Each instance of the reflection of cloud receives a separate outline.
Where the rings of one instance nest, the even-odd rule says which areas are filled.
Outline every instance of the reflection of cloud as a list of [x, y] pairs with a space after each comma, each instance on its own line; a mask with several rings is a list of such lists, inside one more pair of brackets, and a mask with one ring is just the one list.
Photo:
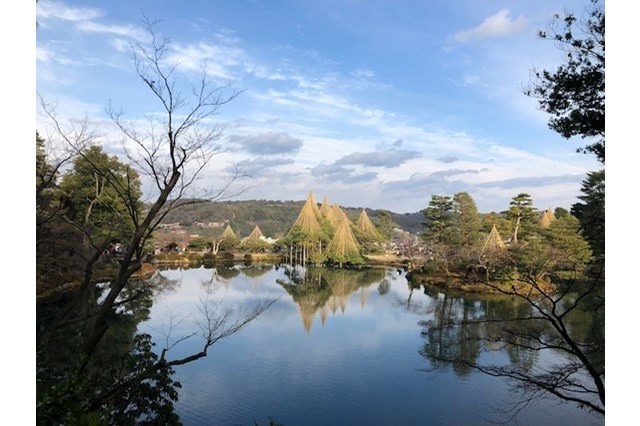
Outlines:
[[297, 153], [303, 145], [302, 140], [292, 137], [286, 133], [266, 132], [264, 133], [245, 136], [235, 135], [231, 135], [228, 139], [230, 143], [238, 145], [242, 149], [252, 154], [267, 155]]
[[502, 36], [517, 32], [524, 28], [525, 21], [523, 17], [521, 16], [514, 20], [510, 18], [508, 9], [503, 9], [494, 15], [487, 17], [479, 26], [463, 31], [457, 33], [453, 36], [454, 40], [461, 42], [466, 42], [473, 39], [496, 37]]

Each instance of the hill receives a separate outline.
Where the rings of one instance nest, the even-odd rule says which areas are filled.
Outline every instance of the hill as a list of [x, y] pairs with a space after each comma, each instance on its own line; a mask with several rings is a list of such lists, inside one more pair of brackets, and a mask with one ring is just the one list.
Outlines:
[[[195, 234], [206, 237], [219, 235], [228, 223], [240, 238], [249, 235], [257, 224], [265, 236], [276, 238], [282, 237], [293, 224], [304, 204], [303, 200], [295, 201], [247, 200], [249, 201], [234, 201], [214, 202], [204, 201], [182, 207], [172, 212], [165, 217], [161, 226], [165, 228], [183, 229], [188, 234]], [[418, 233], [423, 231], [424, 216], [421, 212], [400, 214], [389, 211], [390, 219], [396, 227], [411, 233]], [[362, 208], [345, 207], [341, 206], [351, 220], [355, 223]], [[383, 210], [366, 209], [367, 213], [374, 223], [378, 224], [378, 219]]]

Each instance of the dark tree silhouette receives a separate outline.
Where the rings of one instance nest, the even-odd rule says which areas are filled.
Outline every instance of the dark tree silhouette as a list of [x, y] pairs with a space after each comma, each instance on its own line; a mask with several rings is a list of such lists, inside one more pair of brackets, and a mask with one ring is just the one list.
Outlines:
[[554, 41], [558, 48], [566, 52], [565, 62], [554, 71], [546, 70], [533, 70], [533, 81], [529, 87], [525, 89], [525, 94], [538, 99], [540, 107], [550, 115], [549, 127], [567, 139], [578, 136], [589, 141], [583, 148], [578, 148], [578, 152], [593, 153], [601, 163], [605, 163], [605, 12], [601, 0], [590, 0], [590, 7], [581, 21], [572, 12], [563, 17], [556, 15], [554, 20], [546, 31], [540, 31], [539, 35], [542, 39]]

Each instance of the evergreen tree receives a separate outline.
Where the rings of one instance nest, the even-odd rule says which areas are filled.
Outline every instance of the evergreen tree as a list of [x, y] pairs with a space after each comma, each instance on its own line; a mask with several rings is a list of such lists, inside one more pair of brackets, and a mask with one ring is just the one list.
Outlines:
[[58, 169], [49, 163], [45, 149], [45, 141], [36, 131], [36, 221], [37, 233], [42, 230], [41, 228], [46, 222], [52, 218], [55, 213], [55, 209], [52, 203], [56, 191], [59, 174]]
[[459, 192], [454, 195], [453, 200], [453, 226], [455, 234], [454, 239], [455, 243], [462, 247], [470, 247], [479, 242], [481, 225], [477, 207], [472, 197], [466, 192]]
[[220, 250], [225, 251], [231, 251], [238, 247], [242, 241], [238, 238], [233, 230], [230, 225], [227, 225], [221, 236], [218, 238], [217, 243]]
[[566, 209], [561, 207], [557, 207], [554, 211], [554, 216], [559, 219], [570, 214], [570, 212]]
[[578, 197], [582, 202], [577, 203], [572, 206], [571, 212], [580, 222], [581, 228], [595, 255], [604, 255], [605, 251], [605, 170], [588, 173], [587, 178], [583, 181], [581, 191], [583, 195]]
[[452, 233], [451, 227], [453, 210], [453, 202], [450, 196], [437, 195], [433, 195], [428, 207], [423, 211], [426, 220], [424, 223], [427, 229], [424, 235], [425, 239], [431, 242], [438, 243], [447, 244], [451, 241]]
[[110, 156], [102, 151], [101, 146], [95, 145], [90, 147], [75, 159], [73, 167], [63, 178], [60, 185], [67, 208], [65, 214], [68, 219], [76, 223], [84, 229], [86, 234], [92, 238], [101, 237], [107, 237], [116, 241], [128, 237], [133, 232], [134, 224], [131, 218], [140, 215], [142, 209], [141, 196], [141, 185], [138, 173], [123, 163], [115, 156]]
[[556, 269], [580, 271], [591, 258], [592, 252], [587, 241], [584, 237], [580, 229], [580, 224], [577, 218], [571, 215], [567, 215], [559, 218], [552, 222], [548, 229], [544, 231], [544, 238], [555, 251], [557, 253], [556, 264]]
[[382, 210], [378, 216], [376, 226], [380, 232], [387, 240], [391, 238], [395, 225], [392, 220], [390, 212], [386, 210]]
[[534, 83], [524, 93], [537, 99], [541, 108], [551, 115], [549, 127], [567, 139], [577, 136], [590, 141], [584, 148], [578, 148], [578, 152], [594, 153], [601, 163], [605, 163], [605, 12], [601, 0], [590, 0], [591, 6], [581, 23], [574, 14], [568, 14], [561, 19], [558, 15], [548, 30], [538, 32], [541, 38], [554, 41], [560, 49], [566, 52], [565, 62], [554, 71], [544, 70], [534, 72]]
[[510, 220], [506, 218], [506, 212], [499, 213], [495, 212], [489, 212], [481, 215], [481, 226], [482, 232], [486, 235], [490, 234], [494, 225], [500, 235], [507, 236], [512, 235], [513, 231], [513, 225]]
[[514, 222], [514, 229], [512, 241], [513, 244], [518, 244], [518, 236], [526, 237], [531, 234], [536, 225], [537, 212], [533, 206], [533, 201], [530, 195], [526, 193], [520, 193], [511, 199], [510, 207], [506, 212], [507, 217]]

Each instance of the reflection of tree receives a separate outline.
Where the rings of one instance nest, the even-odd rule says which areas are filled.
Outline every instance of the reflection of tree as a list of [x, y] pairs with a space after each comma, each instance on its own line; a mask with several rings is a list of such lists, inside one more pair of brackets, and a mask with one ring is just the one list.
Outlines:
[[228, 288], [232, 280], [237, 277], [241, 274], [240, 270], [234, 266], [229, 266], [219, 265], [211, 269], [211, 276], [208, 280], [204, 280], [201, 284], [205, 287], [210, 291], [214, 290], [213, 286], [216, 284], [220, 284], [227, 288]]
[[[523, 397], [510, 408], [514, 416], [534, 399], [551, 393], [562, 400], [576, 403], [579, 407], [603, 414], [604, 408], [600, 404], [599, 389], [589, 373], [589, 368], [604, 372], [604, 317], [595, 309], [584, 309], [578, 306], [582, 296], [567, 291], [554, 298], [545, 293], [542, 299], [533, 295], [535, 290], [530, 289], [518, 297], [493, 296], [477, 301], [471, 301], [445, 294], [432, 301], [432, 320], [419, 322], [423, 329], [422, 334], [427, 341], [419, 352], [430, 361], [431, 370], [451, 367], [458, 375], [466, 375], [473, 370], [497, 377], [506, 378]], [[481, 357], [483, 353], [503, 352], [507, 357]], [[597, 309], [598, 300], [594, 299], [586, 305]], [[552, 358], [541, 358], [544, 353], [549, 353]], [[579, 357], [586, 359], [587, 366]]]
[[[210, 278], [202, 282], [202, 286], [206, 288], [210, 292], [216, 290], [216, 285], [220, 284], [226, 288], [229, 288], [231, 282], [237, 277], [244, 275], [251, 279], [260, 277], [273, 269], [273, 265], [258, 265], [241, 267], [238, 265], [227, 266], [223, 265], [218, 265], [211, 269], [211, 274]], [[258, 284], [254, 282], [253, 286], [255, 289]]]
[[[471, 371], [468, 365], [476, 361], [480, 353], [480, 346], [478, 338], [478, 331], [468, 321], [477, 314], [478, 307], [472, 301], [468, 301], [463, 298], [454, 298], [445, 294], [443, 298], [436, 298], [433, 302], [433, 320], [420, 323], [425, 329], [422, 334], [427, 338], [427, 342], [420, 351], [420, 354], [430, 359], [433, 367], [444, 367], [451, 364], [455, 372], [461, 376], [468, 376]], [[451, 327], [455, 323], [460, 323], [459, 327]]]
[[367, 287], [374, 283], [378, 283], [386, 277], [387, 271], [383, 269], [370, 268], [356, 271], [345, 271], [355, 273], [356, 277], [360, 287]]
[[[287, 292], [298, 306], [302, 317], [305, 330], [309, 333], [315, 313], [319, 311], [324, 325], [329, 311], [336, 313], [339, 308], [344, 313], [346, 309], [349, 297], [360, 288], [364, 292], [373, 284], [380, 282], [386, 277], [386, 271], [382, 269], [373, 269], [353, 270], [304, 267], [298, 266], [285, 266], [285, 275], [288, 279], [287, 281], [281, 280], [277, 281]], [[368, 298], [368, 293], [361, 293], [361, 302], [363, 308]]]
[[384, 295], [388, 293], [390, 289], [390, 283], [388, 279], [386, 278], [384, 278], [380, 283], [378, 286], [378, 292], [380, 295]]
[[144, 281], [153, 291], [155, 295], [162, 293], [169, 292], [173, 293], [177, 291], [180, 281], [176, 279], [171, 279], [166, 276], [160, 272], [156, 272], [149, 278]]
[[[158, 362], [158, 356], [153, 353], [150, 335], [136, 333], [139, 322], [148, 318], [152, 297], [149, 287], [139, 283], [132, 283], [125, 291], [126, 303], [122, 303], [117, 313], [113, 313], [109, 319], [110, 326], [91, 359], [85, 362], [85, 367], [81, 374], [75, 374], [74, 367], [83, 363], [82, 355], [77, 349], [80, 337], [87, 324], [81, 321], [65, 327], [63, 331], [52, 336], [46, 347], [40, 346], [37, 355], [37, 385], [38, 399], [37, 412], [38, 418], [61, 424], [91, 424], [99, 421], [114, 424], [132, 424], [144, 415], [148, 422], [160, 421], [166, 424], [176, 424], [178, 419], [173, 410], [173, 402], [178, 400], [176, 388], [181, 385], [170, 378], [174, 371], [170, 367], [149, 371], [148, 367]], [[38, 310], [38, 327], [43, 330], [59, 303], [43, 304]], [[136, 382], [125, 388], [121, 385], [143, 372], [146, 380]]]
[[363, 309], [366, 305], [369, 299], [371, 292], [370, 288], [368, 287], [361, 287], [360, 290], [360, 295], [359, 300], [360, 298], [360, 304]]
[[[178, 417], [174, 412], [173, 404], [178, 398], [177, 389], [181, 384], [172, 379], [174, 368], [206, 356], [209, 348], [219, 341], [236, 333], [274, 303], [276, 299], [265, 299], [247, 308], [216, 303], [205, 298], [199, 307], [195, 325], [183, 335], [175, 337], [177, 323], [173, 322], [163, 329], [165, 343], [159, 352], [155, 349], [150, 335], [137, 332], [140, 323], [148, 319], [156, 287], [145, 281], [132, 281], [122, 290], [122, 299], [117, 302], [118, 308], [108, 317], [109, 327], [90, 358], [86, 359], [77, 349], [89, 323], [82, 321], [66, 324], [37, 347], [37, 416], [51, 424], [179, 424]], [[46, 332], [49, 322], [58, 315], [58, 311], [68, 303], [64, 300], [49, 300], [40, 302], [37, 311], [37, 333]], [[170, 359], [169, 352], [184, 340], [200, 338], [201, 342], [200, 350], [182, 358]], [[172, 290], [176, 283], [157, 273], [150, 282], [161, 286], [159, 291]], [[98, 287], [97, 298], [101, 297]]]
[[242, 273], [248, 277], [253, 278], [257, 278], [264, 275], [272, 269], [272, 265], [255, 265], [251, 266], [242, 268]]
[[226, 280], [230, 280], [239, 276], [241, 272], [238, 268], [233, 267], [219, 266], [221, 267], [216, 267], [215, 269], [217, 276], [221, 278]]
[[290, 281], [279, 280], [277, 281], [287, 292], [298, 306], [302, 317], [305, 330], [309, 333], [315, 313], [325, 305], [331, 296], [331, 291], [326, 279], [323, 275], [324, 270], [316, 268], [305, 268], [298, 265], [293, 267], [285, 266], [285, 274]]

